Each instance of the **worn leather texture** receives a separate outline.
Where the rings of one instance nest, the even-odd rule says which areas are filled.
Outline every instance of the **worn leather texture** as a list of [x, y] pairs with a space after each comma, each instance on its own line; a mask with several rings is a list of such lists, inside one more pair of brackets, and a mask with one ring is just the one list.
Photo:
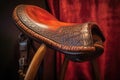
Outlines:
[[[20, 5], [16, 7], [13, 13], [13, 18], [18, 26], [18, 28], [24, 32], [24, 33], [37, 40], [37, 41], [41, 41], [53, 48], [58, 50], [68, 55], [68, 59], [69, 58], [74, 61], [79, 61], [87, 59], [91, 59], [92, 58], [101, 55], [104, 50], [104, 46], [103, 44], [104, 40], [105, 40], [103, 35], [97, 24], [93, 22], [87, 22], [82, 24], [74, 23], [68, 23], [62, 22], [56, 19], [56, 18], [46, 11], [36, 6], [30, 5]], [[79, 57], [76, 56], [80, 55], [79, 56]], [[73, 56], [74, 54], [74, 58]], [[97, 37], [94, 37], [95, 36]]]

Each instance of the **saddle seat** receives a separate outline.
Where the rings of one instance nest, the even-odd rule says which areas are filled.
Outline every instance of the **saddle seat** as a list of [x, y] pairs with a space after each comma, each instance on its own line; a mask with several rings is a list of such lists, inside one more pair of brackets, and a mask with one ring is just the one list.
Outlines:
[[104, 50], [104, 46], [103, 43], [105, 40], [105, 39], [99, 27], [96, 23], [92, 22], [88, 22], [80, 24], [81, 23], [69, 23], [60, 21], [57, 19], [55, 17], [45, 10], [39, 7], [32, 5], [18, 5], [15, 9], [13, 13], [13, 19], [14, 19], [16, 23], [18, 28], [24, 33], [34, 39], [40, 42], [42, 42], [50, 47], [55, 49], [67, 55], [67, 57], [73, 61], [82, 61], [92, 59], [97, 57], [102, 54]]

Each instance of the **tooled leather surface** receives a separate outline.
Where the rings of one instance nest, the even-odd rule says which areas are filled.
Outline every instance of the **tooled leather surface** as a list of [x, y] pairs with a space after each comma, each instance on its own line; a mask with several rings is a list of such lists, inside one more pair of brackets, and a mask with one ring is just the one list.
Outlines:
[[24, 11], [24, 7], [19, 7], [19, 9], [17, 9], [17, 12], [18, 16], [23, 23], [30, 29], [39, 34], [51, 40], [53, 40], [53, 41], [58, 43], [61, 44], [69, 46], [93, 46], [93, 42], [91, 34], [90, 27], [89, 28], [88, 23], [85, 23], [81, 25], [78, 25], [66, 27], [63, 26], [58, 29], [59, 30], [53, 31], [52, 31], [48, 29], [42, 28], [38, 25], [37, 25], [35, 21], [32, 21]]
[[[94, 45], [95, 43], [99, 43], [101, 45], [103, 45], [102, 41], [103, 42], [104, 40], [103, 35], [102, 37], [101, 32], [99, 33], [99, 29], [97, 25], [93, 26], [95, 27], [94, 30], [95, 28], [97, 29], [93, 31], [95, 32], [92, 32], [93, 28], [92, 30], [91, 24], [87, 23], [71, 26], [62, 26], [56, 30], [54, 31], [48, 29], [50, 28], [44, 28], [39, 25], [26, 14], [25, 9], [24, 11], [25, 6], [21, 6], [17, 7], [17, 8], [15, 13], [17, 17], [18, 17], [20, 22], [26, 26], [24, 27], [26, 27], [34, 32], [36, 33], [34, 34], [38, 34], [42, 36], [46, 37], [46, 39], [49, 39], [48, 42], [49, 40], [54, 42], [55, 43], [59, 43], [57, 44], [68, 46], [68, 47], [75, 46], [82, 46], [87, 47], [89, 46], [90, 48], [95, 46]], [[71, 59], [73, 61], [82, 61], [90, 59], [98, 56], [103, 52], [103, 48], [96, 48], [96, 51], [90, 52], [91, 51], [82, 52], [70, 51], [59, 49], [59, 51], [63, 51], [62, 52], [67, 54], [67, 58]], [[93, 34], [91, 33], [97, 33], [97, 35], [99, 34], [99, 37], [103, 38], [99, 40], [97, 38], [93, 38]], [[82, 47], [81, 49], [83, 49]]]

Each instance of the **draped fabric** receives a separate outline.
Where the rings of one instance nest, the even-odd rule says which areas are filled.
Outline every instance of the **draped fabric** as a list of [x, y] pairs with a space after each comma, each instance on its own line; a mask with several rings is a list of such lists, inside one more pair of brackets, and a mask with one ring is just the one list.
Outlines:
[[[106, 40], [104, 44], [105, 46], [105, 50], [103, 54], [99, 57], [97, 58], [98, 68], [100, 72], [100, 74], [101, 80], [120, 80], [120, 0], [47, 0], [51, 13], [57, 18], [61, 21], [67, 22], [82, 23], [92, 21], [98, 23], [100, 27], [99, 28], [103, 31], [104, 37], [105, 35]], [[65, 79], [66, 80], [93, 80], [94, 76], [92, 74], [91, 65], [89, 61], [78, 63], [70, 61], [66, 72]], [[63, 59], [61, 54], [58, 53], [57, 56], [57, 74], [59, 75], [60, 70], [60, 66], [62, 62]]]

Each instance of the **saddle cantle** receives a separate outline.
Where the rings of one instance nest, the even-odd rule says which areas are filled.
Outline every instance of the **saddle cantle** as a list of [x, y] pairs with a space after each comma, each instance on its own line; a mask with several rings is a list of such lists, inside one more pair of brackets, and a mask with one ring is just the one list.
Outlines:
[[68, 55], [67, 57], [74, 61], [78, 61], [91, 59], [96, 57], [103, 53], [104, 48], [103, 43], [105, 40], [105, 39], [101, 31], [96, 23], [90, 22], [85, 23], [81, 24], [75, 23], [68, 23], [62, 22], [56, 19], [55, 17], [45, 10], [39, 7], [31, 5], [20, 5], [16, 7], [13, 13], [13, 18], [18, 26], [19, 29], [23, 32], [36, 40], [41, 42], [41, 41], [47, 45], [48, 45], [53, 48], [59, 50], [57, 51], [63, 52], [63, 53]]

